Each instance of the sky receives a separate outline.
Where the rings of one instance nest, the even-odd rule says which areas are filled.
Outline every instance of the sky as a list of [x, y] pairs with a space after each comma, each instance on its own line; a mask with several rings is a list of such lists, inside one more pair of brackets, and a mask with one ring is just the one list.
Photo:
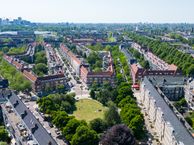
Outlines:
[[35, 22], [63, 22], [86, 23], [135, 23], [139, 22], [158, 23], [194, 23], [194, 0], [0, 0], [0, 18], [8, 18], [12, 19], [18, 17]]

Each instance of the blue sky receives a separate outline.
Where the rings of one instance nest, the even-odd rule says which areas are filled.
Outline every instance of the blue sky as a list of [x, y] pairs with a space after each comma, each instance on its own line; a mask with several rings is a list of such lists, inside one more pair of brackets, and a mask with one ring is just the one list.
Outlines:
[[168, 22], [181, 22], [194, 23], [194, 0], [0, 0], [0, 18], [16, 18], [20, 16], [25, 19], [27, 19], [36, 22], [88, 22], [97, 23], [101, 22], [112, 23], [122, 23], [145, 22], [163, 23]]

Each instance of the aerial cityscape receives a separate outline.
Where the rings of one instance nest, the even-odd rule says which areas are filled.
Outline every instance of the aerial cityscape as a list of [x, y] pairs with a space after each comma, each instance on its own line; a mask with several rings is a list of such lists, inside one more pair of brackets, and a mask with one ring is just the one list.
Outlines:
[[7, 1], [2, 0], [0, 12], [0, 145], [139, 145], [194, 145], [194, 24], [192, 4], [194, 4], [191, 0], [187, 0], [186, 4], [179, 0], [173, 2], [148, 0], [123, 0], [119, 1], [113, 0], [102, 1], [78, 0], [66, 1], [68, 0], [46, 1], [31, 0], [27, 2], [23, 0]]

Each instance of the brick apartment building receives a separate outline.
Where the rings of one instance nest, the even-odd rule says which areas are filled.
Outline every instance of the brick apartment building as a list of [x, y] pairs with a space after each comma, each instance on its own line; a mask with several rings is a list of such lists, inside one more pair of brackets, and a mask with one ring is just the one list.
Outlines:
[[159, 140], [162, 145], [189, 145], [193, 144], [194, 140], [192, 136], [189, 132], [185, 126], [186, 126], [186, 122], [181, 119], [183, 118], [178, 118], [175, 114], [172, 108], [169, 107], [165, 100], [165, 96], [161, 96], [161, 95], [157, 90], [155, 87], [147, 77], [144, 77], [143, 81], [140, 86], [140, 93], [141, 91], [140, 98], [140, 102], [143, 104], [145, 112], [144, 112], [147, 117], [148, 117], [150, 122], [152, 123], [152, 127], [154, 131], [158, 137]]
[[27, 67], [25, 67], [25, 63], [23, 61], [16, 59], [11, 56], [4, 55], [4, 59], [8, 62], [14, 66], [20, 71], [21, 71], [24, 76], [30, 81], [32, 82], [32, 86], [33, 92], [38, 93], [36, 94], [41, 94], [45, 91], [49, 89], [53, 89], [57, 88], [58, 85], [65, 85], [66, 81], [66, 80], [65, 76], [63, 72], [57, 74], [49, 75], [41, 77], [39, 77], [35, 74], [32, 71], [32, 70]]
[[133, 84], [137, 83], [139, 80], [145, 76], [150, 76], [148, 75], [156, 76], [169, 75], [174, 76], [172, 75], [176, 76], [174, 75], [178, 76], [183, 74], [182, 73], [180, 70], [179, 71], [175, 65], [169, 65], [168, 69], [166, 70], [149, 70], [142, 68], [139, 66], [137, 65], [139, 64], [134, 63], [133, 65], [132, 63], [130, 67], [132, 79], [133, 80]]
[[93, 72], [89, 69], [88, 65], [85, 65], [83, 61], [82, 61], [65, 46], [66, 45], [61, 44], [60, 49], [61, 52], [65, 58], [66, 59], [67, 59], [74, 69], [77, 75], [80, 76], [81, 80], [87, 84], [89, 86], [93, 84], [94, 82], [98, 84], [102, 84], [106, 82], [108, 82], [112, 85], [114, 85], [115, 72], [114, 71], [112, 58], [110, 52], [106, 52], [109, 54], [107, 56], [108, 60], [108, 64], [107, 69], [100, 72]]

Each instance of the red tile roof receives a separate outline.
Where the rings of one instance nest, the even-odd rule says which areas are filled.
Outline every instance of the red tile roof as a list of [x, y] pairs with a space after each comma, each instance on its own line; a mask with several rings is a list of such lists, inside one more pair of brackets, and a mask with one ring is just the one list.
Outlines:
[[70, 58], [78, 63], [78, 65], [81, 65], [81, 60], [77, 58], [75, 54], [73, 53], [66, 47], [62, 44], [61, 45], [61, 50], [69, 56]]
[[132, 64], [131, 66], [131, 70], [136, 74], [138, 70], [138, 68], [137, 64]]
[[168, 70], [171, 70], [176, 71], [178, 68], [176, 65], [172, 64], [168, 66]]
[[33, 82], [35, 82], [37, 80], [37, 76], [32, 72], [25, 70], [24, 69], [23, 74], [28, 80], [29, 80]]
[[24, 65], [20, 63], [19, 62], [14, 60], [12, 63], [17, 69], [22, 69]]

